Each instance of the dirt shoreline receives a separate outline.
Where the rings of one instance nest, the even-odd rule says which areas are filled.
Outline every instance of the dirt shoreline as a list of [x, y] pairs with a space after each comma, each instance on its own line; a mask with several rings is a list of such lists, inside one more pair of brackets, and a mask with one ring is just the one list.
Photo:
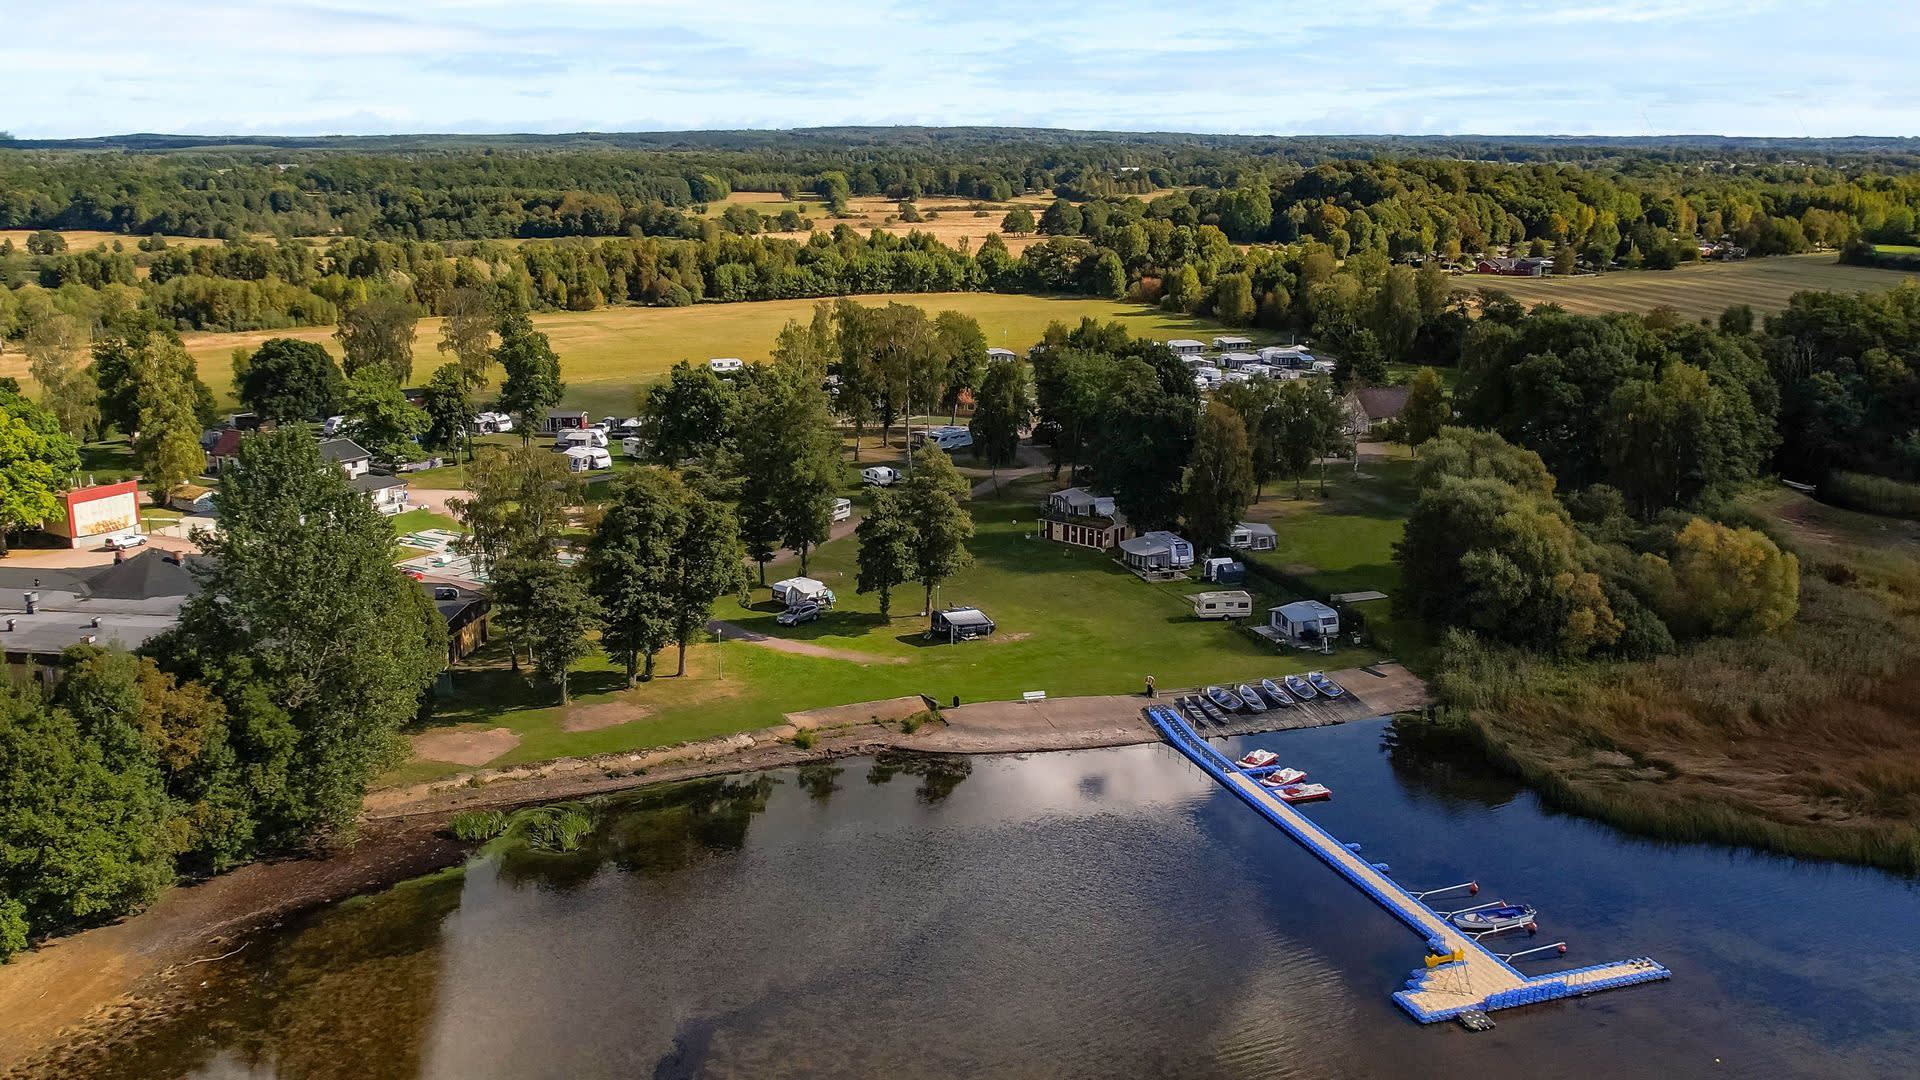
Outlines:
[[[518, 807], [707, 777], [788, 767], [888, 751], [975, 755], [1103, 748], [1156, 742], [1159, 737], [1140, 714], [1146, 698], [1124, 695], [1027, 702], [986, 702], [944, 710], [941, 717], [906, 733], [898, 723], [865, 722], [820, 729], [809, 715], [772, 728], [664, 748], [472, 772], [433, 782], [377, 790], [368, 794], [360, 837], [353, 847], [329, 854], [249, 865], [212, 880], [171, 889], [147, 910], [109, 925], [56, 939], [0, 968], [0, 1077], [100, 1028], [166, 1003], [195, 962], [222, 956], [253, 933], [308, 911], [460, 863], [475, 846], [452, 839], [443, 829], [449, 819], [466, 809]], [[1412, 707], [1396, 693], [1367, 701], [1377, 714]], [[880, 718], [901, 715], [899, 702], [875, 702]], [[802, 729], [813, 731], [813, 745], [803, 748], [791, 740]], [[1367, 678], [1356, 673], [1335, 673], [1349, 687]]]

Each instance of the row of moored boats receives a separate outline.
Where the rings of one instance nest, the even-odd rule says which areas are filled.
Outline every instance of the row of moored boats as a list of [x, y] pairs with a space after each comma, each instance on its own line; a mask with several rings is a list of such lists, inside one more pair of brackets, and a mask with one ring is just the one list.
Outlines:
[[1320, 672], [1314, 671], [1303, 675], [1288, 675], [1281, 680], [1263, 679], [1257, 688], [1249, 684], [1241, 684], [1231, 688], [1217, 685], [1207, 687], [1204, 692], [1210, 702], [1224, 711], [1264, 712], [1271, 708], [1283, 708], [1321, 698], [1338, 701], [1346, 696], [1346, 690]]
[[1256, 778], [1257, 782], [1284, 802], [1298, 803], [1331, 798], [1331, 790], [1324, 785], [1305, 782], [1307, 774], [1303, 770], [1277, 765], [1278, 755], [1271, 751], [1255, 749], [1234, 763], [1248, 774]]

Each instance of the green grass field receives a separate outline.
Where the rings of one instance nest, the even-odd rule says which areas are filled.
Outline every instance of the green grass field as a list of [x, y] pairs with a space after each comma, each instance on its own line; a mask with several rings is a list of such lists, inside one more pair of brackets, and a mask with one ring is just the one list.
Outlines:
[[1576, 314], [1595, 314], [1614, 311], [1644, 313], [1662, 305], [1676, 308], [1686, 319], [1714, 318], [1731, 305], [1746, 304], [1763, 313], [1783, 308], [1793, 293], [1804, 290], [1860, 292], [1892, 288], [1903, 281], [1920, 280], [1920, 275], [1840, 264], [1832, 254], [1810, 254], [1687, 265], [1671, 271], [1620, 271], [1594, 276], [1560, 279], [1529, 279], [1467, 274], [1453, 279], [1456, 290], [1472, 291], [1484, 287], [1504, 291], [1527, 306], [1553, 302]]
[[[599, 413], [631, 413], [636, 388], [658, 379], [677, 361], [734, 355], [750, 361], [766, 359], [781, 328], [790, 320], [808, 320], [818, 300], [703, 305], [682, 308], [617, 307], [591, 311], [536, 314], [534, 324], [549, 336], [562, 361], [568, 391], [565, 404]], [[1120, 321], [1135, 335], [1151, 337], [1210, 336], [1221, 328], [1213, 322], [1117, 301], [983, 293], [885, 295], [856, 297], [865, 304], [900, 302], [920, 305], [931, 311], [956, 310], [978, 319], [990, 345], [1023, 351], [1037, 341], [1050, 321], [1077, 322], [1083, 315]], [[189, 350], [198, 361], [202, 378], [223, 398], [231, 397], [232, 352], [237, 348], [251, 350], [270, 337], [290, 337], [319, 342], [338, 355], [332, 327], [307, 327], [288, 330], [222, 334], [195, 333], [184, 335]], [[445, 359], [435, 348], [440, 332], [437, 318], [420, 322], [415, 343], [414, 382], [420, 382]], [[0, 363], [0, 374], [24, 375], [24, 361]]]
[[[502, 765], [647, 747], [774, 725], [788, 712], [921, 693], [939, 702], [1008, 699], [1038, 688], [1056, 696], [1122, 693], [1138, 690], [1149, 673], [1168, 688], [1366, 662], [1381, 654], [1373, 649], [1281, 654], [1240, 627], [1194, 619], [1186, 595], [1209, 587], [1197, 581], [1150, 585], [1118, 566], [1107, 555], [1033, 539], [1044, 479], [1030, 478], [1011, 485], [1001, 498], [975, 502], [974, 564], [940, 588], [937, 605], [979, 605], [999, 624], [992, 638], [954, 646], [923, 643], [922, 592], [911, 585], [895, 593], [891, 622], [879, 618], [877, 598], [854, 591], [856, 545], [850, 538], [824, 545], [811, 560], [808, 572], [834, 588], [840, 604], [821, 621], [795, 628], [777, 627], [767, 592], [757, 588], [752, 609], [727, 596], [715, 605], [715, 616], [760, 633], [813, 643], [847, 657], [799, 655], [737, 640], [692, 648], [686, 678], [672, 677], [673, 653], [661, 655], [665, 676], [628, 693], [604, 658], [587, 661], [575, 680], [576, 707], [620, 701], [648, 709], [642, 719], [593, 731], [565, 731], [566, 711], [551, 704], [552, 693], [497, 665], [455, 671], [455, 697], [440, 709], [439, 720], [473, 731], [505, 726], [521, 737], [520, 745], [490, 764]], [[1356, 481], [1336, 474], [1329, 499], [1292, 500], [1290, 490], [1270, 493], [1252, 515], [1273, 519], [1283, 541], [1275, 557], [1294, 569], [1312, 559], [1312, 573], [1370, 588], [1391, 589], [1390, 545], [1398, 535], [1398, 506], [1408, 469], [1393, 462]], [[417, 760], [382, 778], [388, 784], [430, 779], [462, 771], [460, 766]], [[1254, 581], [1255, 612], [1295, 597]], [[790, 562], [769, 567], [769, 582], [798, 571]]]

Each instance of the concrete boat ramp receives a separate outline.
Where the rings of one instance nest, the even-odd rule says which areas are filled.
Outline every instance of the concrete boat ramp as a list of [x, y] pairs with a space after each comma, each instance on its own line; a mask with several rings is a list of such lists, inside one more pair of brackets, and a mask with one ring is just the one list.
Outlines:
[[1397, 1003], [1419, 1022], [1430, 1023], [1670, 978], [1669, 970], [1649, 958], [1638, 958], [1527, 977], [1478, 940], [1461, 931], [1385, 873], [1259, 783], [1243, 769], [1216, 750], [1173, 709], [1156, 705], [1146, 710], [1146, 717], [1169, 743], [1269, 821], [1307, 849], [1426, 940], [1427, 966], [1414, 972], [1403, 989], [1393, 995]]

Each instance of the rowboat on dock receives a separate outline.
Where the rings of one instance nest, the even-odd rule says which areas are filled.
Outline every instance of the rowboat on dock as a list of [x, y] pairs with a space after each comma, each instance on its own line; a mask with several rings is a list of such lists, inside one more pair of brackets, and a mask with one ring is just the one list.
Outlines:
[[1215, 705], [1225, 711], [1236, 711], [1242, 707], [1242, 703], [1234, 694], [1223, 687], [1216, 685], [1205, 687], [1205, 695]]
[[1320, 672], [1314, 671], [1307, 674], [1307, 680], [1322, 695], [1330, 699], [1336, 699], [1345, 695], [1346, 690]]
[[1245, 768], [1261, 768], [1272, 764], [1278, 760], [1278, 754], [1272, 751], [1263, 749], [1257, 749], [1250, 751], [1235, 763]]
[[1285, 686], [1288, 692], [1300, 701], [1304, 702], [1316, 696], [1316, 691], [1314, 687], [1308, 680], [1297, 675], [1290, 675], [1285, 677]]
[[1304, 771], [1292, 768], [1283, 768], [1260, 778], [1259, 782], [1264, 786], [1271, 788], [1285, 788], [1299, 784], [1307, 775]]
[[1457, 928], [1468, 933], [1491, 933], [1520, 928], [1537, 929], [1535, 922], [1537, 911], [1533, 906], [1522, 904], [1509, 905], [1504, 903], [1499, 905], [1457, 912], [1449, 916], [1449, 921]]
[[1283, 801], [1290, 804], [1330, 799], [1332, 792], [1327, 786], [1316, 783], [1295, 783], [1274, 789], [1274, 794]]
[[1260, 685], [1261, 690], [1274, 706], [1282, 707], [1294, 705], [1294, 701], [1287, 691], [1272, 679], [1264, 679]]
[[1259, 693], [1246, 684], [1241, 684], [1235, 690], [1247, 710], [1253, 712], [1264, 712], [1267, 708], [1266, 702]]

